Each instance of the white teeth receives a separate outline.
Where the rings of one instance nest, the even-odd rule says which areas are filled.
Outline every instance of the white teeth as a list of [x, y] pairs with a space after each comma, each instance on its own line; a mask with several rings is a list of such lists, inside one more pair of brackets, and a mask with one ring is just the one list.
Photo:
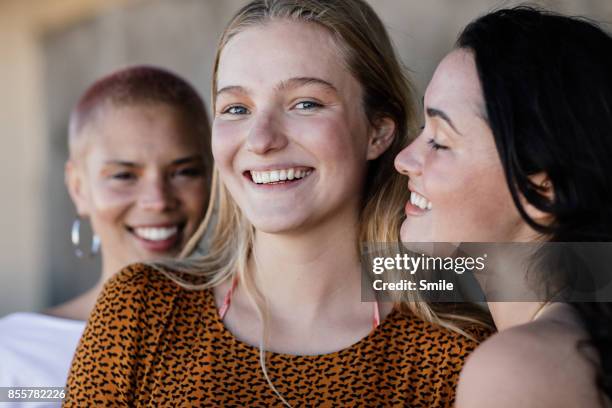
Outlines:
[[178, 226], [166, 228], [151, 228], [147, 227], [139, 228], [134, 228], [134, 232], [139, 236], [147, 240], [154, 241], [160, 241], [165, 240], [176, 234], [178, 231]]
[[251, 176], [253, 181], [258, 184], [265, 184], [277, 182], [282, 181], [298, 179], [306, 177], [312, 173], [312, 169], [307, 170], [301, 169], [290, 168], [288, 169], [284, 169], [265, 171], [250, 171]]
[[418, 207], [423, 210], [431, 210], [432, 208], [432, 203], [430, 202], [424, 197], [417, 193], [413, 191], [411, 191], [410, 197], [410, 201], [413, 205]]

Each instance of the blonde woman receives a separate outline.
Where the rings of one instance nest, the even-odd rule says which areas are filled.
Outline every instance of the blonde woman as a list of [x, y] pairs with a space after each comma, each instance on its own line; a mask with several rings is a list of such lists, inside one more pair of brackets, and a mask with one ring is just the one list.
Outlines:
[[[196, 251], [184, 262], [152, 267], [137, 264], [124, 270], [107, 286], [84, 333], [69, 376], [67, 406], [198, 406], [374, 406], [451, 407], [455, 385], [464, 357], [478, 344], [457, 321], [440, 317], [425, 303], [382, 304], [361, 302], [359, 242], [398, 242], [400, 222], [407, 193], [393, 169], [393, 159], [404, 144], [415, 120], [410, 89], [382, 23], [366, 2], [358, 0], [312, 1], [252, 1], [235, 15], [222, 35], [216, 56], [213, 82], [214, 118], [212, 144], [216, 165], [214, 191], [217, 195], [199, 234], [210, 233], [210, 249], [205, 255]], [[209, 224], [215, 203], [217, 222]], [[469, 329], [475, 337], [484, 331]]]

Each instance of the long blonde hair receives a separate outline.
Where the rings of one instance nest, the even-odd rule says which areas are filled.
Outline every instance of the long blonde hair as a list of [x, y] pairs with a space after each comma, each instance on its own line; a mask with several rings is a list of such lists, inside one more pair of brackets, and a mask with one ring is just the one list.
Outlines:
[[[219, 41], [215, 58], [212, 87], [212, 97], [214, 110], [220, 54], [229, 40], [250, 27], [263, 25], [271, 21], [285, 20], [313, 23], [325, 28], [335, 40], [346, 66], [362, 86], [364, 111], [371, 126], [375, 126], [380, 118], [391, 118], [395, 123], [395, 135], [390, 147], [377, 159], [369, 162], [359, 220], [360, 224], [357, 246], [362, 242], [399, 242], [399, 230], [403, 216], [403, 208], [409, 197], [405, 181], [393, 168], [394, 158], [416, 132], [416, 113], [413, 87], [404, 72], [383, 24], [371, 7], [364, 0], [254, 0], [239, 10], [228, 24]], [[266, 312], [265, 301], [255, 285], [254, 278], [247, 273], [247, 262], [252, 254], [254, 233], [253, 227], [233, 200], [215, 168], [214, 172], [211, 198], [204, 221], [183, 251], [184, 258], [157, 264], [161, 271], [184, 287], [196, 289], [210, 288], [237, 277], [255, 304], [263, 323], [264, 330], [261, 346], [262, 369], [271, 387], [276, 391], [265, 371]], [[479, 322], [477, 314], [470, 312], [454, 315], [434, 311], [429, 304], [408, 293], [396, 301], [398, 309], [417, 315], [421, 318], [467, 335], [463, 330], [461, 322]], [[201, 282], [194, 284], [192, 279], [185, 279], [185, 275], [198, 278]], [[277, 394], [286, 404], [282, 396]]]

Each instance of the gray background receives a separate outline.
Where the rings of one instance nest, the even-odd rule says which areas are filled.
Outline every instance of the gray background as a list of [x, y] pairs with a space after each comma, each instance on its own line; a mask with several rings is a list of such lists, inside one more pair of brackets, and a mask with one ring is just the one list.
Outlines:
[[[19, 310], [36, 310], [66, 300], [91, 286], [98, 278], [99, 260], [76, 260], [70, 242], [69, 231], [75, 213], [63, 184], [63, 167], [67, 156], [66, 129], [69, 111], [84, 88], [99, 76], [128, 64], [143, 63], [159, 65], [170, 69], [190, 80], [202, 94], [210, 108], [210, 76], [216, 43], [225, 23], [244, 1], [231, 0], [0, 0], [0, 89], [5, 90], [0, 96], [0, 182], [2, 197], [0, 216], [0, 316]], [[436, 64], [452, 46], [459, 30], [472, 19], [492, 9], [519, 3], [514, 1], [473, 0], [374, 0], [370, 2], [386, 24], [404, 64], [411, 73], [419, 92], [423, 92]], [[612, 20], [612, 0], [555, 1], [532, 2], [564, 13], [587, 16], [604, 22]]]

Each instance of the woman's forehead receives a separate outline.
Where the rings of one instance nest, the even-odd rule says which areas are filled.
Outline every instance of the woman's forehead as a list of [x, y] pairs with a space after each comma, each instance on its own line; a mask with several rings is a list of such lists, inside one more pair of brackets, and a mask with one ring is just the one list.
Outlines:
[[253, 87], [263, 86], [268, 87], [296, 78], [316, 78], [340, 87], [350, 73], [346, 67], [338, 46], [329, 32], [318, 24], [286, 20], [281, 20], [250, 27], [232, 37], [221, 52], [217, 77], [217, 90], [232, 86]]
[[459, 49], [451, 52], [442, 60], [436, 69], [432, 78], [427, 88], [424, 99], [426, 107], [434, 107], [456, 115], [469, 114], [475, 114], [479, 115], [483, 110], [484, 105], [481, 86], [472, 52]]

